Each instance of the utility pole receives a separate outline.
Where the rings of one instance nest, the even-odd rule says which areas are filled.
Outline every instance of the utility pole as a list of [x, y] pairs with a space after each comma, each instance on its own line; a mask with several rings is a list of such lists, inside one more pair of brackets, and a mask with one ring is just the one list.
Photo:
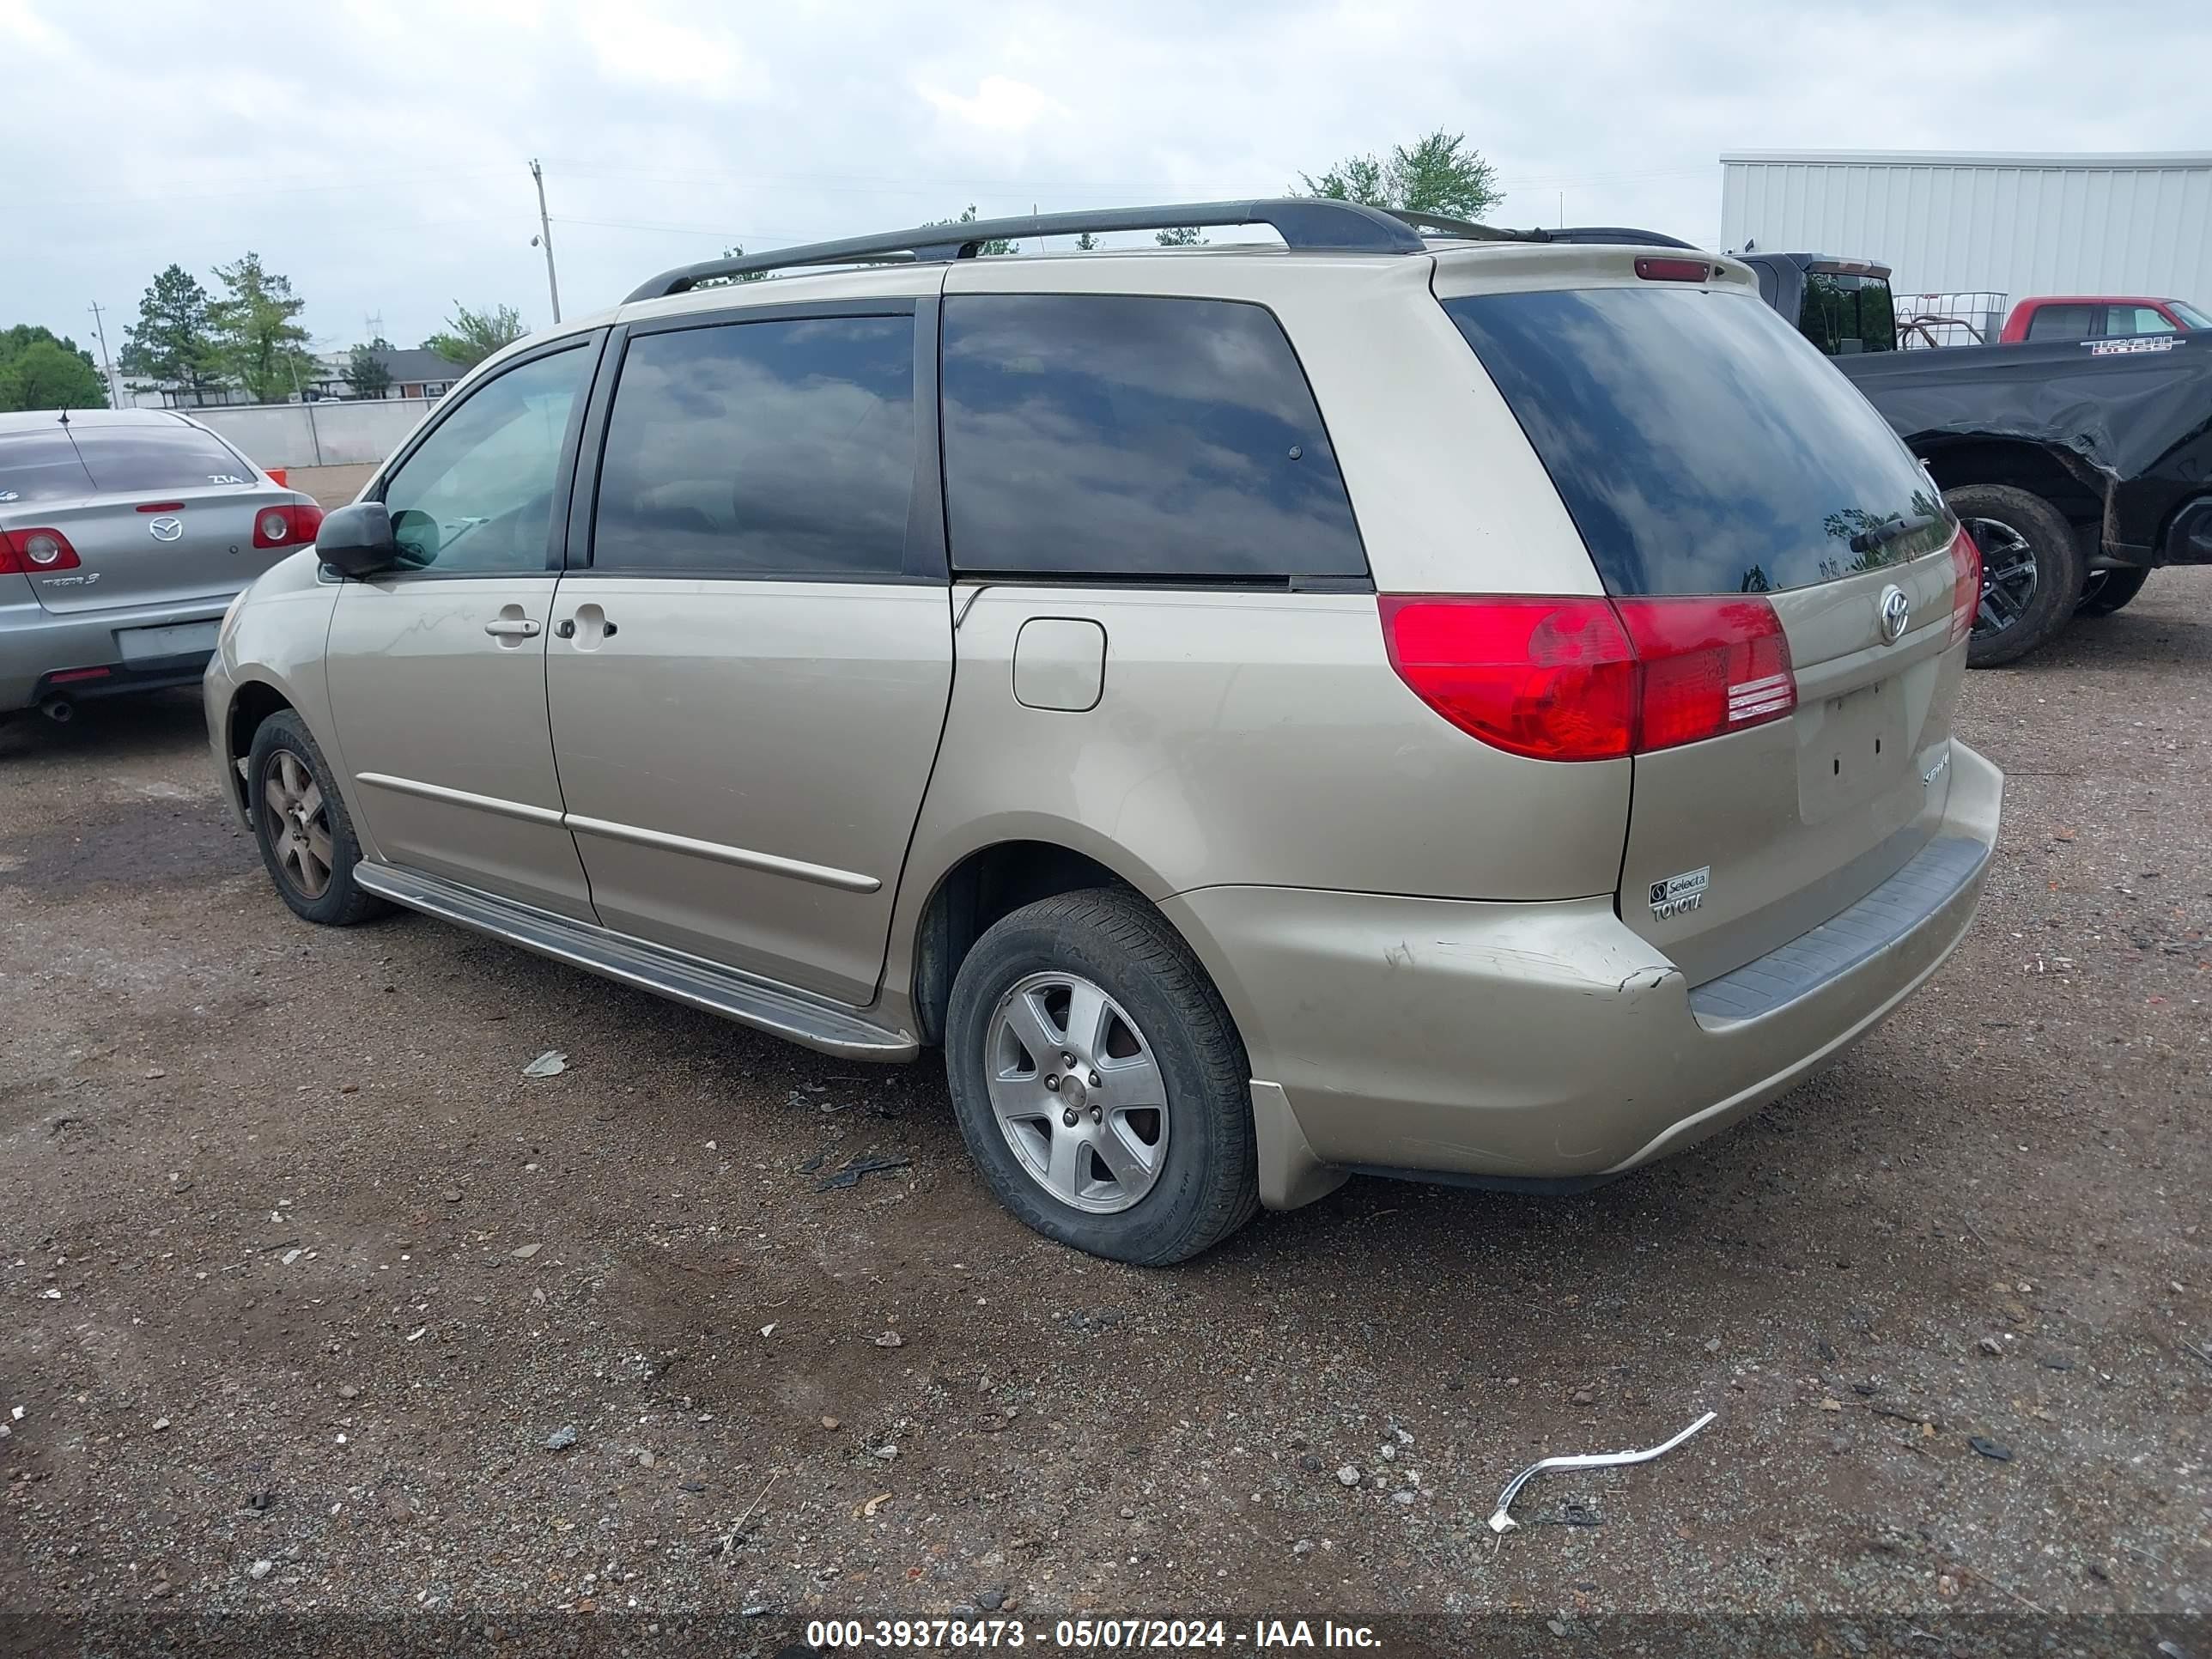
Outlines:
[[542, 169], [537, 159], [532, 158], [530, 169], [536, 184], [540, 209], [542, 244], [545, 256], [553, 323], [557, 325], [561, 320], [560, 307], [549, 216], [547, 211]]
[[97, 301], [88, 307], [94, 317], [96, 331], [100, 343], [103, 368], [108, 387], [112, 408], [121, 408], [120, 390], [105, 337], [102, 308]]

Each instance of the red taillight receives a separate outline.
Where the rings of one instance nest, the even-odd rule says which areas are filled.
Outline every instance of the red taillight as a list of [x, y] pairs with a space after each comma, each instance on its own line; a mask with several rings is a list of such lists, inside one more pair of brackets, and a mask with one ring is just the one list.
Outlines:
[[51, 684], [75, 684], [109, 678], [112, 672], [110, 667], [102, 665], [55, 671], [46, 676], [47, 682]]
[[1968, 532], [1961, 526], [1951, 544], [1950, 552], [1954, 571], [1953, 600], [1948, 641], [1953, 646], [1969, 637], [1979, 607], [1981, 584], [1981, 555]]
[[1657, 258], [1648, 257], [1636, 258], [1634, 267], [1637, 276], [1644, 280], [1705, 282], [1711, 274], [1711, 267], [1707, 262], [1675, 258]]
[[1642, 598], [1615, 600], [1643, 670], [1638, 748], [1639, 753], [1689, 744], [1778, 719], [1795, 709], [1796, 693], [1787, 638], [1771, 602], [1759, 596], [1734, 598]]
[[1577, 760], [1618, 757], [1632, 750], [1635, 706], [1635, 664], [1628, 639], [1613, 607], [1603, 599], [1506, 598], [1472, 600], [1385, 595], [1379, 599], [1386, 646], [1394, 668], [1412, 689], [1444, 718], [1493, 747], [1541, 759]]
[[134, 509], [139, 514], [167, 514], [184, 511], [185, 504], [180, 501], [142, 503]]
[[1413, 690], [1446, 719], [1492, 746], [1536, 758], [1566, 761], [1607, 759], [1692, 743], [1783, 718], [1795, 708], [1796, 693], [1786, 637], [1771, 603], [1757, 596], [1634, 599], [1382, 596], [1379, 606], [1391, 665]]
[[31, 528], [10, 532], [0, 531], [0, 574], [43, 574], [52, 571], [77, 568], [81, 561], [64, 532], [53, 528]]
[[306, 503], [262, 507], [256, 514], [252, 544], [258, 550], [308, 544], [313, 538], [325, 515], [319, 505]]

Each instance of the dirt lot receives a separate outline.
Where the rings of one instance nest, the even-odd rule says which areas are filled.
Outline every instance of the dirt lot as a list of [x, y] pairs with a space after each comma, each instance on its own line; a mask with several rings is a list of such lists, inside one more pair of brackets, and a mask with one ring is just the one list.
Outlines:
[[[837, 1064], [418, 918], [321, 932], [291, 919], [219, 804], [190, 695], [0, 729], [0, 1609], [627, 1612], [658, 1620], [733, 1613], [1531, 1611], [1562, 1635], [1599, 1612], [1827, 1611], [1924, 1622], [1947, 1610], [2181, 1615], [2212, 1606], [2212, 1153], [2204, 1133], [2212, 1081], [2212, 573], [2166, 573], [2130, 609], [2014, 669], [1972, 677], [1961, 732], [2011, 774], [2003, 842], [1978, 927], [1939, 979], [1848, 1060], [1734, 1133], [1588, 1196], [1542, 1200], [1363, 1181], [1171, 1273], [1120, 1269], [1046, 1244], [994, 1207], [965, 1162], [936, 1065], [879, 1073]], [[1540, 1480], [1501, 1548], [1483, 1525], [1504, 1480], [1537, 1455], [1652, 1443], [1712, 1407], [1719, 1422], [1649, 1468]], [[912, 1162], [843, 1188], [825, 1178], [868, 1152]], [[560, 1076], [522, 1075], [545, 1049], [568, 1054]]]

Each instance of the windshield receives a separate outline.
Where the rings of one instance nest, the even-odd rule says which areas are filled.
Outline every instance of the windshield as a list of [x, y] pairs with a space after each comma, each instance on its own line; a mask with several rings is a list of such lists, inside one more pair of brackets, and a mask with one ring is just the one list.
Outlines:
[[1812, 586], [1930, 552], [1948, 544], [1953, 526], [1924, 471], [1859, 392], [1753, 295], [1673, 286], [1474, 295], [1443, 303], [1518, 419], [1570, 511], [1609, 594], [1622, 596], [1759, 592]]
[[2191, 304], [2178, 300], [2166, 301], [2167, 308], [2191, 329], [2212, 329], [2212, 319]]

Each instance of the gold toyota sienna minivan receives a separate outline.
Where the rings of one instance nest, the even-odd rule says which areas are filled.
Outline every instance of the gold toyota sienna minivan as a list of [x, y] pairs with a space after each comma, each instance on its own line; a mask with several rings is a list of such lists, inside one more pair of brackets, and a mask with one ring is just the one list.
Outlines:
[[[263, 575], [227, 614], [204, 688], [214, 757], [287, 905], [327, 925], [404, 905], [842, 1057], [896, 1061], [940, 1048], [966, 1146], [1004, 1205], [1052, 1238], [1123, 1261], [1170, 1263], [1361, 1171], [1553, 1189], [1636, 1169], [1738, 1120], [1838, 1055], [1935, 970], [1969, 926], [1998, 824], [2002, 775], [1950, 732], [1980, 586], [1977, 553], [1912, 456], [1837, 371], [1760, 301], [1746, 266], [1691, 250], [1596, 246], [1307, 199], [1182, 205], [922, 228], [693, 266], [653, 279], [615, 310], [518, 343], [471, 372], [306, 550]], [[983, 243], [1195, 224], [1272, 228], [1249, 244], [975, 258]]]

